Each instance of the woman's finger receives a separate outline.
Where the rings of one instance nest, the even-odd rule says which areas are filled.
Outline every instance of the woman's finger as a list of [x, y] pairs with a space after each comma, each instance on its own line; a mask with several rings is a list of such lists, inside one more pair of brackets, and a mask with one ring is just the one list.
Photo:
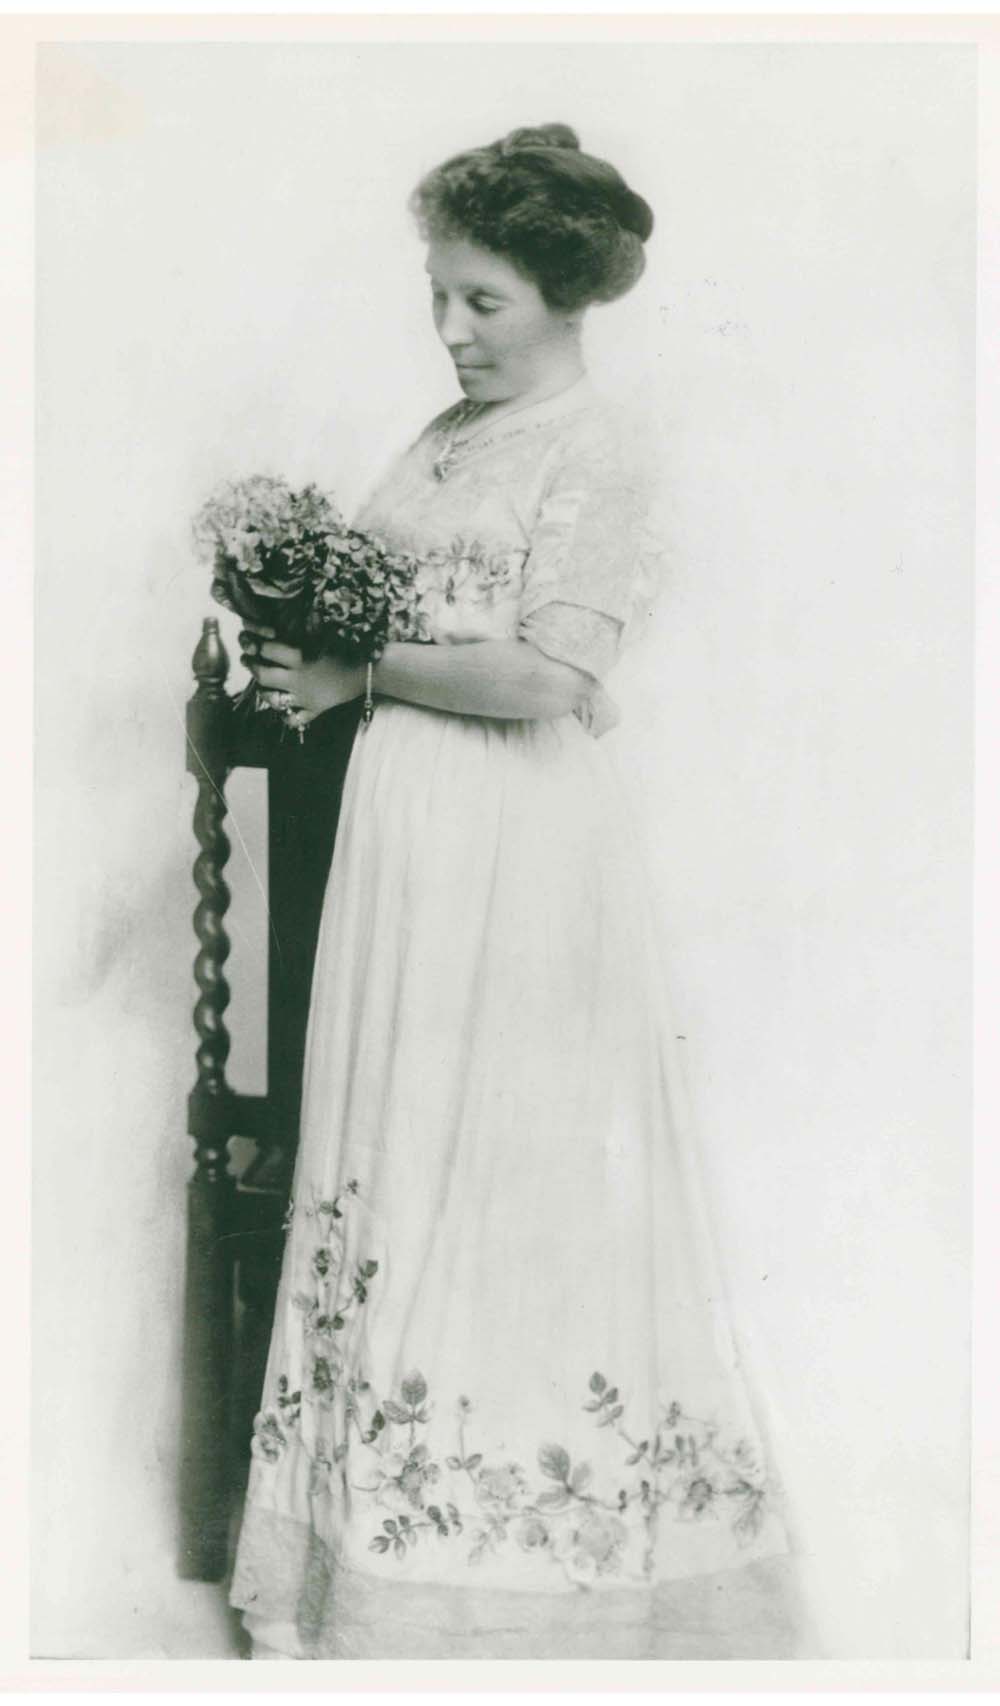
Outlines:
[[276, 631], [262, 624], [252, 621], [246, 620], [239, 636], [242, 642], [244, 635], [260, 639], [272, 639], [276, 637]]
[[250, 672], [258, 681], [262, 680], [263, 675], [270, 671], [284, 675], [288, 673], [286, 666], [272, 662], [260, 656], [244, 652], [241, 656], [241, 661]]
[[274, 640], [266, 642], [261, 645], [259, 653], [261, 661], [275, 663], [287, 668], [300, 666], [302, 659], [302, 655], [299, 649]]
[[250, 666], [252, 673], [260, 686], [266, 689], [288, 691], [290, 686], [290, 676], [289, 671], [279, 665], [269, 666], [258, 662]]

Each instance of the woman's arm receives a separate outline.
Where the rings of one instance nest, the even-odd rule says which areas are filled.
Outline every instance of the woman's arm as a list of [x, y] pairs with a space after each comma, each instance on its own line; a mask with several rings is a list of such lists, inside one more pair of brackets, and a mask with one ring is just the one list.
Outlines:
[[453, 712], [496, 718], [554, 718], [569, 714], [594, 685], [583, 671], [548, 657], [528, 641], [514, 638], [471, 642], [449, 646], [391, 642], [373, 672], [374, 691], [387, 696]]
[[[373, 688], [377, 694], [451, 712], [500, 719], [549, 719], [569, 714], [594, 686], [586, 672], [545, 655], [527, 640], [511, 638], [446, 645], [391, 641], [373, 670]], [[326, 657], [304, 662], [299, 651], [265, 636], [265, 630], [247, 630], [248, 640], [258, 647], [256, 655], [245, 650], [243, 660], [265, 690], [288, 692], [296, 705], [315, 715], [360, 695], [365, 689], [365, 668]]]

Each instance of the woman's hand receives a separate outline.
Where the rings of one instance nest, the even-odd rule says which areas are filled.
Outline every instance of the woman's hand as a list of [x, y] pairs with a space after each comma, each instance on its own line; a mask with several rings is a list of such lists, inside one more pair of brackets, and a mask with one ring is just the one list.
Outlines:
[[270, 701], [271, 694], [288, 694], [288, 700], [278, 702], [278, 709], [283, 705], [302, 711], [307, 720], [362, 695], [365, 683], [365, 666], [349, 664], [341, 660], [328, 657], [305, 661], [300, 650], [275, 640], [272, 629], [246, 626], [240, 635], [241, 659]]
[[[380, 696], [456, 713], [498, 719], [553, 719], [569, 714], [592, 693], [597, 680], [581, 668], [551, 658], [522, 637], [448, 645], [417, 642], [389, 642], [373, 671], [373, 688]], [[275, 641], [272, 630], [248, 625], [245, 631], [243, 660], [267, 695], [289, 695], [276, 703], [279, 710], [301, 705], [305, 721], [364, 692], [366, 665], [351, 666], [329, 658], [304, 663], [300, 651]]]

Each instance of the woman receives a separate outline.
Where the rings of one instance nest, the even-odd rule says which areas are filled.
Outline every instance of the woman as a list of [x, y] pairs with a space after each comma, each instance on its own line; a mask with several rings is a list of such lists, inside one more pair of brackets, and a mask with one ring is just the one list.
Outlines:
[[[621, 412], [599, 397], [584, 370], [580, 332], [586, 306], [620, 297], [640, 276], [653, 215], [610, 165], [583, 153], [569, 128], [551, 124], [457, 156], [429, 174], [415, 192], [437, 328], [465, 393], [396, 460], [356, 523], [419, 555], [423, 642], [390, 643], [370, 678], [378, 707], [352, 752], [318, 946], [308, 1038], [301, 1134], [284, 1265], [232, 1592], [260, 1657], [468, 1658], [791, 1656], [798, 1652], [786, 1537], [726, 1325], [687, 1137], [645, 881], [602, 734], [617, 715], [601, 684], [650, 603], [658, 558], [648, 527], [649, 485]], [[246, 655], [260, 685], [311, 715], [363, 693], [366, 673], [332, 660], [313, 662], [257, 633]]]

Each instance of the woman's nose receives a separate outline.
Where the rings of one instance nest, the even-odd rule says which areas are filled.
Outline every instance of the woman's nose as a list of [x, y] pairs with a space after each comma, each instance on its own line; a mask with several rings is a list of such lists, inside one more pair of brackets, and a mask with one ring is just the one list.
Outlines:
[[446, 305], [439, 313], [438, 330], [441, 339], [449, 350], [460, 348], [473, 341], [467, 313], [461, 303], [452, 302]]

